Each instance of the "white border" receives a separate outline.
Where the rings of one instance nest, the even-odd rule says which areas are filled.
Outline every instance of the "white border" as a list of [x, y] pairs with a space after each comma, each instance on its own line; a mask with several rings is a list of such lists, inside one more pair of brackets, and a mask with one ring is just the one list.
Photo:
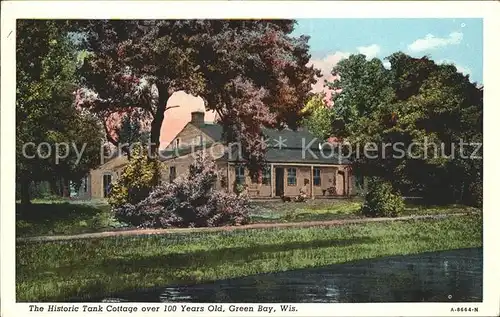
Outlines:
[[[338, 316], [342, 315], [361, 316], [499, 316], [499, 298], [500, 265], [495, 256], [498, 248], [499, 207], [495, 199], [500, 177], [498, 163], [499, 153], [497, 136], [500, 116], [500, 83], [497, 79], [500, 72], [497, 43], [500, 29], [500, 3], [496, 1], [480, 1], [460, 2], [448, 1], [438, 2], [422, 1], [384, 2], [380, 1], [368, 2], [327, 2], [323, 1], [293, 2], [276, 1], [272, 2], [230, 2], [194, 1], [180, 2], [158, 1], [76, 1], [72, 2], [54, 1], [1, 2], [1, 42], [2, 46], [1, 59], [1, 198], [1, 315], [7, 317], [29, 314], [28, 304], [15, 304], [15, 211], [15, 192], [14, 188], [15, 166], [15, 18], [216, 18], [314, 18], [469, 18], [484, 18], [484, 73], [483, 77], [485, 106], [484, 127], [484, 274], [483, 303], [458, 305], [449, 303], [373, 304], [299, 304], [297, 313], [278, 313], [265, 315], [321, 316]], [[479, 313], [451, 313], [450, 309], [457, 306], [479, 307]], [[228, 311], [224, 314], [207, 312], [199, 315], [236, 315]], [[134, 315], [155, 316], [159, 313], [139, 313]], [[181, 315], [194, 315], [189, 312]], [[149, 304], [138, 307], [155, 305]]]

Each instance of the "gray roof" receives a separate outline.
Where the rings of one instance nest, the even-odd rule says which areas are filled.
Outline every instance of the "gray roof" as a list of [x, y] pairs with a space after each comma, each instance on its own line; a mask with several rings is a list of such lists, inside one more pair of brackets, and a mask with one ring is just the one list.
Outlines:
[[220, 142], [222, 140], [223, 132], [223, 128], [221, 125], [212, 123], [206, 123], [198, 127], [200, 130], [211, 138], [216, 142]]
[[[263, 128], [262, 131], [265, 136], [268, 140], [268, 147], [279, 147], [280, 139], [282, 147], [284, 145], [288, 148], [301, 148], [306, 147], [312, 142], [310, 146], [318, 149], [321, 140], [317, 139], [311, 133], [306, 130], [300, 130], [296, 131], [288, 129], [279, 130], [277, 129]], [[221, 142], [223, 135], [223, 128], [221, 125], [212, 123], [206, 123], [198, 127], [200, 130], [212, 138], [216, 142]]]
[[[262, 131], [265, 136], [267, 147], [265, 158], [266, 162], [285, 163], [326, 164], [338, 165], [343, 164], [350, 164], [346, 158], [339, 158], [338, 153], [332, 153], [332, 149], [327, 149], [319, 150], [320, 144], [324, 143], [306, 130], [302, 130], [294, 131], [289, 129], [277, 130], [278, 129], [263, 128]], [[223, 142], [223, 128], [220, 124], [206, 123], [200, 127], [199, 125], [200, 130], [206, 134], [216, 142]], [[190, 147], [183, 149], [162, 151], [161, 158], [164, 160], [188, 154], [194, 150]], [[238, 148], [236, 146], [229, 148], [233, 154], [226, 153], [221, 159], [235, 162], [244, 160], [238, 153]], [[210, 146], [210, 143], [193, 149], [196, 151]]]
[[[334, 153], [330, 150], [323, 150], [322, 152], [316, 149], [305, 149], [305, 150], [294, 148], [267, 148], [265, 156], [265, 161], [271, 163], [288, 163], [311, 164], [323, 164], [340, 165], [349, 164], [349, 161], [345, 158], [340, 157], [338, 154]], [[243, 162], [244, 160], [235, 150], [230, 157], [229, 154], [225, 154], [221, 159], [222, 160], [233, 162]]]
[[197, 152], [197, 151], [211, 147], [214, 144], [211, 142], [212, 143], [208, 143], [201, 145], [193, 147], [191, 146], [179, 148], [171, 149], [165, 149], [161, 151], [160, 150], [159, 157], [160, 161], [165, 161], [171, 159], [189, 154], [193, 152]]

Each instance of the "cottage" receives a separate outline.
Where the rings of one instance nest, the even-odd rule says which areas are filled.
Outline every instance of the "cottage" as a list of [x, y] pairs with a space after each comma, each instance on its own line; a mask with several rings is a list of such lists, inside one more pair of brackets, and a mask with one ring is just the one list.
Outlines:
[[260, 172], [259, 177], [251, 177], [242, 157], [240, 147], [236, 144], [227, 144], [222, 141], [223, 127], [218, 124], [204, 122], [204, 111], [194, 111], [191, 119], [161, 154], [162, 161], [168, 166], [164, 180], [169, 181], [186, 172], [189, 166], [195, 157], [195, 153], [202, 150], [211, 155], [216, 162], [221, 172], [221, 176], [217, 186], [234, 190], [239, 185], [245, 186], [249, 196], [255, 198], [265, 198], [285, 196], [297, 196], [303, 190], [309, 197], [324, 196], [348, 196], [354, 194], [354, 182], [348, 161], [338, 155], [333, 147], [321, 147], [321, 142], [308, 132], [304, 130], [297, 131], [287, 130], [263, 129], [267, 146], [265, 158], [266, 167]]
[[[204, 151], [214, 159], [220, 171], [220, 176], [216, 186], [233, 191], [237, 190], [238, 186], [245, 188], [250, 198], [269, 198], [285, 196], [297, 196], [302, 192], [311, 197], [332, 197], [349, 196], [355, 194], [354, 179], [351, 172], [349, 162], [344, 158], [340, 157], [333, 147], [325, 147], [311, 134], [306, 130], [293, 131], [288, 129], [280, 130], [264, 128], [263, 132], [266, 137], [267, 150], [265, 156], [265, 168], [260, 172], [258, 177], [251, 177], [249, 172], [244, 163], [240, 148], [237, 144], [228, 144], [223, 141], [223, 127], [219, 124], [204, 122], [204, 111], [193, 111], [190, 120], [165, 149], [161, 151], [159, 156], [164, 166], [162, 173], [162, 182], [169, 182], [187, 172], [189, 166], [194, 160], [198, 151]], [[118, 178], [127, 161], [126, 157], [121, 156], [112, 159], [90, 173], [90, 189], [92, 198], [106, 198], [110, 184]]]

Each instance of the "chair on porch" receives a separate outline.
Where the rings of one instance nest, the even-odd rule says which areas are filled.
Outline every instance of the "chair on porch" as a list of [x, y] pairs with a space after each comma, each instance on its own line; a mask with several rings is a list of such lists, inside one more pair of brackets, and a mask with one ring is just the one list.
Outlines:
[[323, 196], [327, 196], [326, 195], [328, 192], [328, 196], [332, 196], [336, 195], [336, 187], [334, 186], [332, 186], [322, 190], [323, 194]]

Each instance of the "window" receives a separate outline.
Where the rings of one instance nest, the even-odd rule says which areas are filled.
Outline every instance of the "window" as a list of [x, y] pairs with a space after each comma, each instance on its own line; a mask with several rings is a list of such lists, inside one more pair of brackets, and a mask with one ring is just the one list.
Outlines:
[[176, 176], [176, 168], [175, 166], [171, 166], [169, 169], [169, 181], [172, 182], [175, 180]]
[[196, 137], [196, 144], [194, 145], [199, 146], [203, 145], [202, 141], [203, 143], [202, 135], [200, 135]]
[[287, 185], [290, 186], [296, 186], [297, 184], [296, 172], [296, 168], [288, 168], [287, 171]]
[[320, 168], [316, 167], [314, 167], [313, 170], [313, 182], [314, 186], [321, 186], [321, 172]]
[[270, 166], [266, 165], [263, 170], [263, 174], [262, 183], [265, 185], [270, 185], [271, 183], [271, 170]]
[[110, 197], [109, 196], [111, 190], [111, 188], [112, 182], [111, 184], [112, 179], [111, 174], [104, 174], [103, 177], [103, 188], [104, 198]]
[[240, 165], [237, 165], [235, 168], [236, 179], [236, 183], [239, 184], [243, 184], [245, 183], [245, 179], [244, 166]]
[[179, 148], [180, 146], [180, 138], [177, 138], [175, 142], [175, 148]]

